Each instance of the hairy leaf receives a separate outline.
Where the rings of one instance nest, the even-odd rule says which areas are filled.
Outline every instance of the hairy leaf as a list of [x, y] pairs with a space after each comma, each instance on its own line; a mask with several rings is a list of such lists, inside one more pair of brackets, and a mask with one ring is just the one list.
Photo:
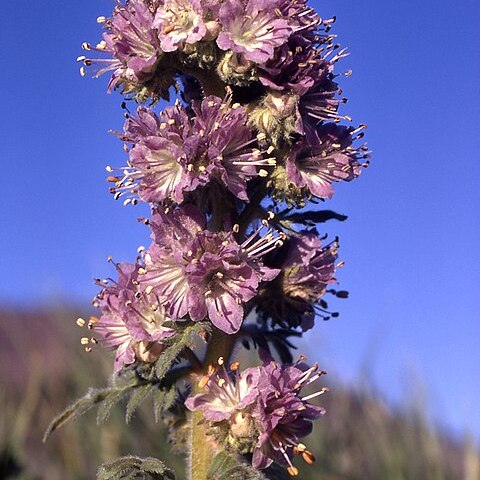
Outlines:
[[177, 359], [183, 350], [193, 342], [193, 336], [207, 333], [210, 328], [207, 323], [199, 322], [191, 323], [178, 329], [178, 331], [172, 338], [165, 341], [166, 346], [155, 365], [155, 369], [156, 375], [159, 380], [163, 379], [170, 368]]
[[195, 335], [205, 334], [209, 332], [208, 324], [199, 322], [180, 327], [178, 333], [168, 341], [165, 349], [157, 362], [153, 365], [139, 365], [128, 367], [113, 377], [109, 387], [101, 389], [90, 389], [85, 396], [81, 398], [68, 407], [50, 423], [44, 435], [43, 441], [47, 440], [53, 432], [70, 420], [74, 420], [98, 405], [97, 423], [102, 423], [108, 418], [113, 407], [125, 397], [129, 396], [126, 414], [126, 421], [129, 422], [133, 414], [142, 401], [155, 389], [156, 394], [155, 401], [155, 417], [159, 417], [161, 412], [171, 407], [174, 403], [176, 392], [174, 385], [177, 378], [182, 375], [182, 368], [172, 370], [171, 378], [166, 377], [171, 367], [184, 349], [192, 343]]
[[151, 388], [150, 384], [137, 376], [131, 370], [117, 376], [114, 376], [110, 386], [102, 389], [89, 389], [86, 395], [76, 401], [68, 407], [50, 423], [44, 435], [43, 441], [45, 442], [55, 430], [62, 426], [70, 420], [74, 420], [86, 413], [94, 407], [98, 405], [97, 423], [99, 424], [105, 421], [108, 417], [114, 405], [121, 401], [128, 393], [140, 387], [147, 385]]
[[320, 210], [318, 211], [311, 211], [294, 213], [287, 216], [286, 215], [286, 219], [296, 222], [299, 221], [310, 221], [316, 223], [323, 223], [329, 220], [334, 219], [340, 221], [345, 221], [348, 217], [342, 214], [337, 213], [331, 210]]
[[177, 393], [175, 387], [169, 389], [167, 388], [160, 389], [160, 388], [154, 390], [153, 394], [154, 408], [154, 417], [157, 424], [160, 420], [162, 412], [166, 411], [172, 407], [175, 401]]
[[84, 397], [81, 398], [68, 407], [50, 423], [44, 435], [43, 440], [45, 442], [53, 432], [70, 420], [74, 420], [87, 412], [96, 405], [97, 405], [105, 401], [112, 393], [112, 388], [96, 389], [91, 388]]
[[126, 423], [129, 423], [134, 413], [138, 407], [147, 397], [151, 393], [153, 388], [156, 388], [151, 384], [147, 384], [139, 387], [132, 391], [130, 394], [126, 409]]
[[111, 411], [115, 405], [122, 401], [126, 394], [130, 389], [120, 389], [116, 390], [112, 390], [110, 394], [98, 405], [97, 416], [97, 424], [99, 425], [105, 422], [109, 418]]
[[238, 456], [224, 452], [220, 452], [213, 460], [207, 474], [207, 480], [266, 480], [265, 476], [257, 470], [242, 461]]
[[145, 458], [141, 458], [133, 456], [127, 456], [118, 459], [108, 464], [101, 465], [97, 473], [97, 480], [134, 480], [138, 479], [149, 480], [174, 480], [175, 476], [172, 470], [168, 469], [160, 460], [151, 457]]

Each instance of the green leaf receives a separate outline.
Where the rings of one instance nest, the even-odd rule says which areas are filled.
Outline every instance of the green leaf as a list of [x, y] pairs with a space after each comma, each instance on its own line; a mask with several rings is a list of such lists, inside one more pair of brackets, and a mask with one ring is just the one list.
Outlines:
[[307, 211], [290, 213], [286, 212], [279, 213], [276, 218], [276, 222], [286, 229], [286, 230], [295, 231], [294, 225], [300, 224], [309, 227], [314, 227], [320, 223], [324, 223], [330, 220], [345, 221], [348, 217], [330, 210], [319, 210], [315, 211]]
[[175, 480], [175, 476], [172, 470], [168, 469], [160, 460], [150, 457], [144, 459], [133, 456], [127, 456], [118, 459], [108, 464], [102, 465], [97, 472], [97, 480], [134, 480], [138, 479], [149, 480]]
[[43, 440], [45, 442], [53, 432], [71, 420], [75, 420], [96, 406], [101, 406], [96, 419], [99, 424], [107, 419], [112, 408], [115, 404], [122, 400], [127, 393], [141, 386], [145, 386], [145, 381], [137, 378], [130, 378], [131, 383], [124, 383], [118, 386], [116, 385], [101, 389], [89, 389], [86, 395], [76, 401], [68, 407], [50, 423], [44, 435]]
[[125, 390], [124, 389], [114, 390], [112, 389], [110, 394], [98, 405], [97, 418], [97, 426], [103, 423], [109, 418], [112, 408], [123, 399], [129, 389]]
[[266, 480], [265, 476], [257, 470], [242, 461], [238, 456], [224, 452], [220, 452], [213, 460], [211, 465], [207, 474], [207, 480]]
[[118, 374], [114, 376], [109, 387], [101, 389], [90, 389], [85, 396], [81, 398], [68, 407], [50, 423], [44, 435], [43, 442], [47, 440], [53, 432], [70, 420], [74, 420], [94, 407], [99, 406], [97, 417], [98, 425], [108, 418], [113, 407], [125, 397], [130, 394], [126, 414], [126, 421], [129, 422], [133, 414], [139, 405], [150, 393], [152, 389], [156, 389], [155, 413], [157, 419], [161, 412], [171, 407], [174, 403], [176, 392], [174, 382], [184, 374], [184, 369], [180, 368], [172, 371], [171, 378], [166, 377], [172, 365], [179, 357], [182, 351], [192, 343], [195, 335], [205, 335], [210, 331], [210, 327], [207, 323], [197, 322], [183, 325], [178, 327], [178, 333], [166, 341], [166, 347], [159, 359], [154, 365], [135, 365], [134, 367], [126, 368]]
[[138, 407], [152, 391], [153, 388], [156, 388], [151, 384], [147, 384], [139, 387], [132, 391], [129, 398], [127, 405], [126, 412], [126, 423], [129, 423], [134, 413]]
[[160, 420], [161, 414], [165, 411], [172, 407], [175, 401], [177, 393], [176, 388], [174, 388], [166, 389], [168, 388], [162, 389], [159, 388], [153, 391], [154, 411], [154, 417], [157, 424]]
[[181, 353], [184, 349], [192, 344], [194, 336], [207, 333], [211, 330], [209, 324], [202, 322], [196, 322], [180, 327], [179, 325], [177, 333], [172, 338], [165, 341], [166, 346], [155, 365], [156, 378], [160, 380], [163, 379], [170, 368], [179, 357]]
[[104, 401], [111, 393], [111, 388], [99, 389], [90, 388], [84, 397], [81, 398], [68, 407], [50, 423], [44, 435], [43, 440], [45, 442], [53, 432], [70, 420], [74, 420], [87, 412], [96, 405]]

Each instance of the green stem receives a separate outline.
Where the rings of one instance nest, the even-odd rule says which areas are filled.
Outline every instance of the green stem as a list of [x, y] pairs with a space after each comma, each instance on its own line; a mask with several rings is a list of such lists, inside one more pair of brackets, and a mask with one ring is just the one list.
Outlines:
[[[207, 475], [212, 459], [219, 449], [212, 437], [208, 436], [204, 424], [202, 423], [203, 415], [201, 411], [194, 411], [190, 417], [190, 460], [188, 466], [189, 471], [188, 480], [207, 480]], [[219, 357], [223, 357], [227, 363], [232, 353], [236, 337], [217, 330], [215, 330], [209, 341], [205, 358], [203, 365], [203, 373], [206, 373], [210, 364], [216, 364]], [[193, 393], [200, 393], [200, 389], [196, 381], [193, 387]]]
[[194, 76], [201, 83], [205, 96], [215, 95], [223, 99], [226, 93], [227, 85], [220, 79], [215, 71], [195, 70], [188, 72], [184, 69], [185, 73], [189, 73]]
[[215, 70], [206, 70], [189, 66], [182, 62], [174, 55], [169, 55], [164, 58], [167, 58], [168, 65], [182, 73], [194, 77], [201, 84], [205, 97], [213, 95], [223, 98], [227, 91], [227, 84], [221, 80]]
[[190, 470], [188, 479], [193, 480], [207, 480], [207, 475], [209, 467], [217, 447], [213, 441], [208, 436], [204, 425], [200, 423], [203, 419], [203, 415], [201, 411], [196, 411], [191, 414], [190, 423], [191, 430], [190, 437], [190, 461], [188, 467]]
[[[192, 480], [207, 480], [208, 471], [213, 458], [221, 448], [207, 432], [203, 421], [203, 415], [201, 411], [196, 411], [190, 414], [189, 422], [190, 430], [190, 449], [189, 462], [187, 468], [187, 479]], [[229, 362], [236, 339], [236, 335], [229, 335], [215, 328], [208, 343], [204, 360], [197, 377], [193, 377], [193, 383], [192, 393], [201, 393], [197, 382], [207, 373], [209, 365], [216, 365], [219, 358], [223, 357], [225, 362]], [[219, 77], [215, 71], [207, 71], [199, 69], [191, 70], [184, 65], [179, 65], [178, 69], [193, 76], [201, 83], [205, 96], [215, 95], [223, 98], [227, 91], [227, 86]], [[230, 209], [230, 205], [220, 202], [214, 202], [212, 209], [212, 217], [208, 227], [213, 231], [222, 230], [226, 212]]]

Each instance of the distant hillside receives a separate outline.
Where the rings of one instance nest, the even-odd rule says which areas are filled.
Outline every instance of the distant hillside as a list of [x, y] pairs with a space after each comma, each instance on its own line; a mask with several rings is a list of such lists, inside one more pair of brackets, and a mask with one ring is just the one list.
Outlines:
[[[42, 434], [52, 417], [92, 386], [103, 386], [111, 370], [111, 357], [105, 352], [85, 353], [78, 342], [83, 332], [75, 326], [76, 313], [67, 309], [49, 311], [0, 311], [0, 382], [3, 387], [0, 393], [0, 479], [45, 480], [77, 480], [94, 479], [96, 467], [103, 462], [127, 453], [158, 456], [176, 470], [179, 480], [183, 478], [181, 459], [171, 452], [165, 441], [164, 425], [155, 424], [147, 401], [130, 426], [125, 426], [121, 409], [116, 409], [106, 424], [96, 427], [94, 414], [90, 414], [56, 433], [46, 446], [41, 443]], [[436, 434], [426, 423], [420, 412], [393, 413], [383, 402], [367, 391], [351, 390], [330, 385], [332, 391], [322, 399], [328, 411], [307, 443], [318, 459], [314, 466], [302, 465], [300, 479], [311, 480], [480, 480], [480, 458], [468, 442], [455, 443], [446, 436]]]

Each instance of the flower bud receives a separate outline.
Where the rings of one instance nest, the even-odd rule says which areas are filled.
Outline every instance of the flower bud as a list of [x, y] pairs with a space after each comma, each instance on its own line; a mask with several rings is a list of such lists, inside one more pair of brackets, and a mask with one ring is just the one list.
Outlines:
[[158, 360], [163, 349], [162, 345], [158, 343], [153, 343], [146, 341], [142, 341], [134, 345], [133, 349], [135, 353], [135, 357], [143, 362], [152, 363]]
[[253, 435], [258, 434], [254, 419], [248, 413], [240, 411], [230, 420], [230, 433], [233, 437], [241, 439], [247, 439], [252, 437]]
[[221, 25], [216, 21], [213, 20], [205, 22], [206, 31], [205, 35], [202, 40], [206, 42], [215, 40], [218, 36], [219, 33], [221, 29]]
[[268, 185], [272, 190], [271, 194], [274, 199], [279, 202], [285, 201], [288, 205], [303, 208], [305, 205], [306, 196], [304, 190], [296, 186], [288, 180], [285, 167], [280, 165], [275, 168], [270, 177]]
[[293, 134], [299, 131], [298, 120], [298, 102], [299, 98], [296, 94], [273, 91], [271, 91], [261, 100], [258, 106], [254, 107], [250, 114], [250, 121], [259, 131], [264, 133], [271, 139], [273, 144], [277, 145], [284, 141], [289, 141]]
[[253, 82], [257, 81], [257, 74], [256, 69], [253, 63], [245, 58], [242, 54], [239, 54], [229, 51], [222, 58], [217, 68], [217, 73], [223, 81], [229, 84], [239, 86], [247, 86]]
[[258, 307], [264, 321], [268, 319], [284, 328], [300, 328], [304, 331], [311, 329], [314, 325], [316, 315], [326, 320], [337, 315], [326, 310], [327, 304], [321, 301], [326, 292], [329, 285], [336, 283], [335, 276], [335, 266], [338, 256], [338, 244], [337, 240], [327, 245], [323, 245], [322, 241], [313, 233], [306, 231], [287, 241], [282, 251], [278, 252], [277, 260], [273, 262], [277, 268], [281, 268], [281, 274], [272, 282], [266, 284], [259, 294]]

